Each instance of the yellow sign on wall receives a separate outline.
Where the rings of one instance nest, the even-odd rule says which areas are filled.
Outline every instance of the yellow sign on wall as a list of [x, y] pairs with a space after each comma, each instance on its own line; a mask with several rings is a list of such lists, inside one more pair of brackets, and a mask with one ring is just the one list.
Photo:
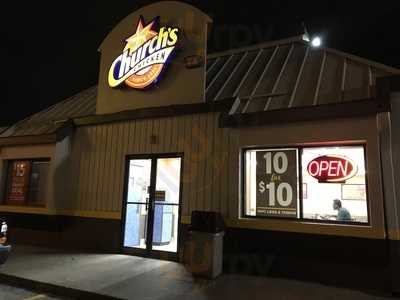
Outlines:
[[145, 89], [158, 81], [161, 73], [168, 63], [172, 53], [173, 53], [177, 44], [179, 36], [179, 28], [173, 27], [163, 27], [159, 28], [159, 17], [155, 18], [149, 23], [145, 25], [142, 17], [140, 17], [136, 28], [136, 32], [125, 40], [126, 44], [121, 55], [116, 58], [111, 65], [108, 75], [108, 82], [110, 87], [116, 87], [124, 83], [128, 86], [135, 89]]

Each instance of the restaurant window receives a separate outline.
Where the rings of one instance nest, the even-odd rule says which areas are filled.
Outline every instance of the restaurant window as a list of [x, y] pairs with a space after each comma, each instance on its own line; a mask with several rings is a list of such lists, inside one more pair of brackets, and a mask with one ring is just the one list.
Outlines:
[[368, 219], [366, 178], [364, 146], [341, 146], [339, 147], [323, 147], [303, 148], [302, 153], [302, 176], [303, 182], [308, 184], [308, 198], [303, 200], [303, 218], [310, 219], [327, 220], [349, 222], [368, 223]]
[[243, 200], [244, 198], [243, 217], [275, 217], [308, 220], [323, 222], [358, 223], [364, 224], [368, 223], [368, 212], [367, 191], [364, 146], [351, 146], [303, 147], [294, 147], [267, 149], [249, 149], [244, 151]]
[[5, 198], [3, 202], [4, 204], [13, 205], [39, 206], [45, 206], [46, 191], [47, 191], [49, 175], [49, 159], [36, 159], [34, 160], [10, 160], [6, 161], [7, 175], [5, 186]]

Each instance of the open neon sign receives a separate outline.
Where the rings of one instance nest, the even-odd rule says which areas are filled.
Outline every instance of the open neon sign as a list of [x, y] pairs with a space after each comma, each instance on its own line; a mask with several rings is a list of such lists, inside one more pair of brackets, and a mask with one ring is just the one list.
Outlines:
[[307, 170], [310, 175], [322, 183], [333, 183], [344, 182], [349, 179], [356, 175], [358, 168], [356, 164], [350, 159], [344, 156], [336, 155], [324, 155], [316, 158], [309, 162], [307, 166]]

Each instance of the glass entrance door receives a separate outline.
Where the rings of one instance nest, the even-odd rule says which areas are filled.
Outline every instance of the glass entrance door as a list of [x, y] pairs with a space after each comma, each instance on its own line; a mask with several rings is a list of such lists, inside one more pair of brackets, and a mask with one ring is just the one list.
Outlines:
[[156, 186], [154, 206], [154, 215], [153, 232], [152, 249], [160, 251], [177, 252], [178, 223], [179, 211], [180, 187], [181, 163], [181, 158], [158, 158], [157, 161], [156, 182]]
[[127, 163], [126, 198], [124, 215], [123, 242], [123, 247], [126, 252], [151, 256], [162, 256], [166, 253], [176, 254], [178, 250], [178, 236], [181, 180], [181, 157], [160, 155], [153, 155], [147, 158], [128, 158]]
[[134, 159], [129, 161], [129, 173], [126, 203], [125, 222], [124, 247], [146, 249], [146, 233], [148, 225], [148, 215], [150, 200], [150, 195], [149, 191], [151, 175], [151, 166], [152, 162], [151, 159]]

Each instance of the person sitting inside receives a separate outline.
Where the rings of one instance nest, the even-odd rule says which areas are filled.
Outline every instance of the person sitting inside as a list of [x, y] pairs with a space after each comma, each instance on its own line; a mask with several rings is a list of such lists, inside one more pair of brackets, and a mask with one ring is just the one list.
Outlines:
[[6, 244], [7, 238], [7, 230], [8, 228], [6, 222], [1, 219], [0, 220], [0, 245], [2, 245]]
[[338, 221], [351, 221], [351, 215], [349, 211], [346, 208], [342, 207], [342, 204], [340, 200], [338, 199], [334, 199], [333, 202], [333, 208], [334, 210], [338, 210], [338, 213], [336, 219]]

